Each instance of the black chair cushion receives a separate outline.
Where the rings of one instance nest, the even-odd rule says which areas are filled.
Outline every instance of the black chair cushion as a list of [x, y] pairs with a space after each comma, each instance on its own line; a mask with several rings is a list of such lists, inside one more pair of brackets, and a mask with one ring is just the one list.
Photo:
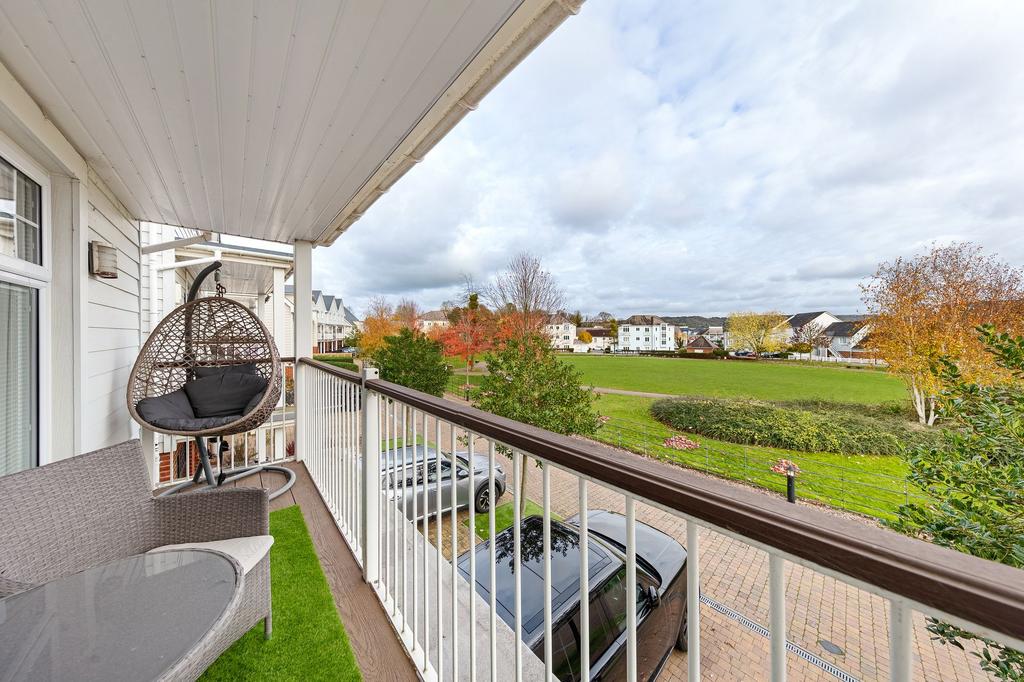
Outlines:
[[235, 373], [219, 374], [198, 379], [186, 383], [183, 388], [197, 418], [220, 417], [245, 414], [247, 406], [253, 398], [267, 388], [267, 380], [258, 375]]
[[243, 414], [248, 414], [255, 410], [258, 406], [262, 400], [266, 392], [266, 388], [253, 396], [244, 409]]
[[255, 364], [249, 363], [250, 364], [203, 367], [195, 367], [195, 374], [197, 379], [231, 373], [240, 374], [257, 374], [257, 370]]
[[136, 409], [141, 417], [151, 424], [158, 426], [163, 419], [194, 419], [195, 415], [188, 397], [184, 390], [180, 389], [162, 396], [144, 398], [136, 405]]

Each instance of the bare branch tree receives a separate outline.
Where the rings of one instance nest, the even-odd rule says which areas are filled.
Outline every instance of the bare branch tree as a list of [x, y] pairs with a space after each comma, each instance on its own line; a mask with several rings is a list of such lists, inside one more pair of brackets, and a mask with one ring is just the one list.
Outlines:
[[509, 262], [505, 271], [498, 275], [482, 292], [484, 297], [495, 311], [506, 316], [516, 332], [523, 335], [540, 329], [547, 315], [562, 308], [565, 296], [552, 274], [543, 268], [540, 259], [527, 252], [523, 252], [513, 257]]
[[830, 346], [830, 338], [825, 334], [826, 328], [820, 324], [812, 322], [794, 328], [792, 338], [792, 344], [794, 348], [799, 349], [795, 352], [808, 353], [812, 353], [815, 348]]
[[394, 318], [402, 328], [406, 328], [416, 331], [422, 312], [418, 304], [410, 299], [403, 298], [394, 309]]

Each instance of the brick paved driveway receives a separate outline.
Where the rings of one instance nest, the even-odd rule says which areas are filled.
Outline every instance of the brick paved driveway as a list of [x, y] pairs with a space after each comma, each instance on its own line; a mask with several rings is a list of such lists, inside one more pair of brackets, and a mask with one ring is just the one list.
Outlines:
[[[888, 680], [888, 602], [883, 599], [798, 565], [786, 565], [787, 639], [861, 680]], [[700, 530], [702, 593], [762, 626], [768, 626], [768, 556], [764, 552], [710, 530]], [[701, 607], [701, 663], [704, 680], [766, 680], [769, 669], [768, 639], [703, 603]], [[923, 616], [916, 615], [914, 679], [930, 682], [936, 680], [963, 682], [995, 679], [982, 672], [972, 654], [930, 641]], [[578, 512], [578, 479], [574, 474], [555, 468], [552, 472], [552, 511], [565, 518]], [[639, 502], [636, 506], [637, 519], [668, 533], [685, 545], [685, 520]], [[836, 680], [835, 676], [791, 653], [786, 660], [790, 680]], [[589, 487], [589, 509], [625, 510], [622, 495], [592, 483]], [[686, 655], [675, 651], [659, 679], [671, 681], [686, 680]], [[531, 464], [527, 484], [527, 497], [539, 503], [542, 499], [542, 472]], [[460, 513], [458, 547], [460, 555], [469, 545], [468, 512]], [[443, 553], [450, 558], [450, 526], [447, 517], [442, 525]], [[828, 653], [819, 643], [819, 639], [835, 643], [845, 651], [841, 656]], [[503, 458], [503, 463], [511, 484], [511, 463]], [[623, 458], [638, 457], [635, 453], [622, 451]], [[512, 500], [510, 491], [498, 503]], [[486, 442], [479, 439], [477, 446], [482, 452]], [[436, 533], [432, 521], [430, 538]], [[441, 442], [450, 442], [445, 433]]]

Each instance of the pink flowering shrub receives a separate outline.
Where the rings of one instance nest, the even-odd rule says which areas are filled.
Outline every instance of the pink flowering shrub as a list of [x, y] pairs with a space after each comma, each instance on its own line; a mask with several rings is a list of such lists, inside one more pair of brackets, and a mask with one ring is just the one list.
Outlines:
[[682, 435], [674, 435], [664, 440], [663, 445], [665, 447], [678, 450], [689, 450], [699, 448], [699, 443], [696, 442]]
[[800, 474], [800, 469], [795, 463], [787, 459], [779, 459], [770, 468], [771, 472], [783, 475], [789, 475], [791, 474], [795, 476]]

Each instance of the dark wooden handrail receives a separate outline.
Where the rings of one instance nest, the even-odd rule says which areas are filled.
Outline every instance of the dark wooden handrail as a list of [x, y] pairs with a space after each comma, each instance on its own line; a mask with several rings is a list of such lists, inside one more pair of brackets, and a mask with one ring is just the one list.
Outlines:
[[[366, 387], [451, 423], [597, 481], [843, 575], [1018, 640], [1024, 640], [1024, 571], [941, 547], [866, 524], [830, 515], [813, 508], [789, 504], [780, 499], [639, 456], [629, 456], [596, 442], [564, 436], [381, 380], [368, 380]], [[351, 382], [362, 383], [361, 375], [304, 357], [299, 362]]]

